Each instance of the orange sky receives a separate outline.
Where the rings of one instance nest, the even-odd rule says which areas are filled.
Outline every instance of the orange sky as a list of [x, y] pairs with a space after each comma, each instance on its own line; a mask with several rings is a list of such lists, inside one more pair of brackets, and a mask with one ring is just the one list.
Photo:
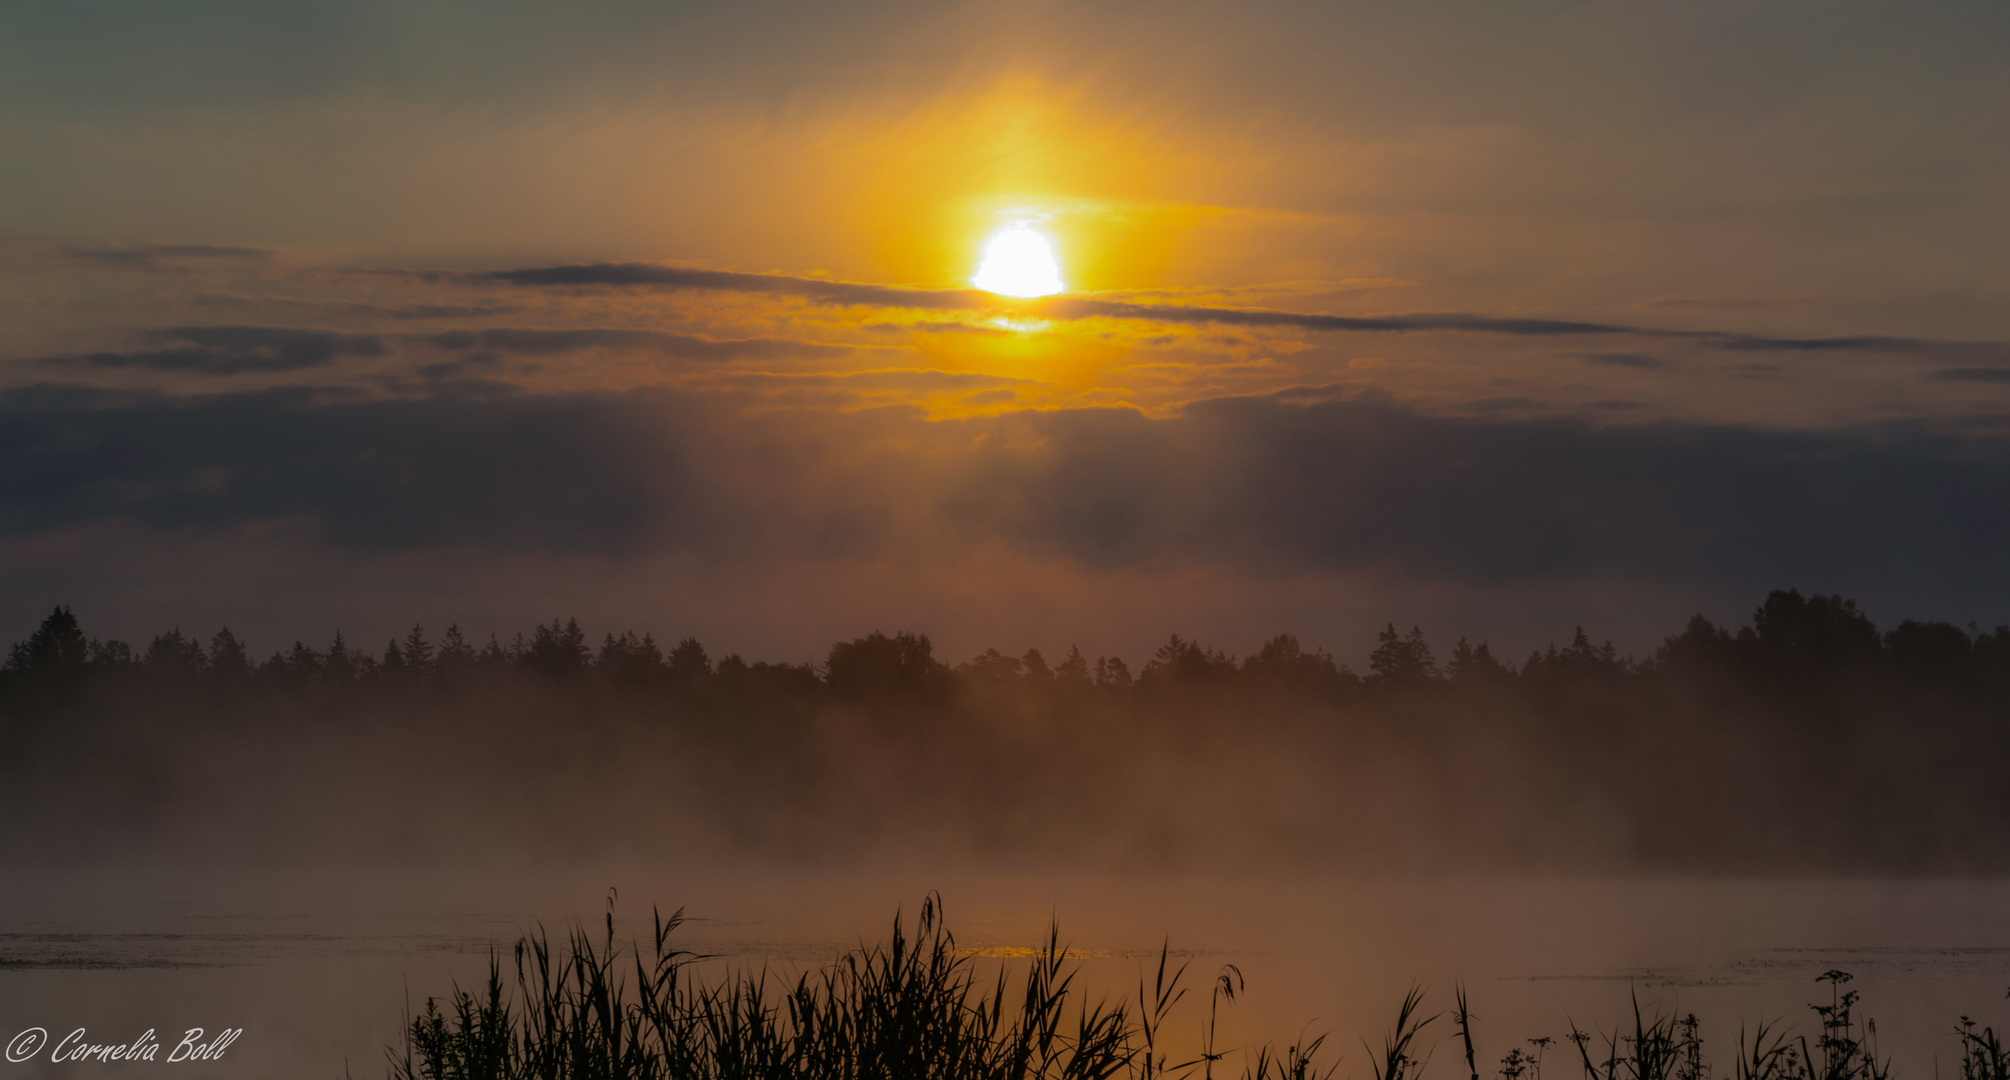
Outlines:
[[[770, 4], [665, 8], [393, 5], [279, 11], [246, 6], [165, 15], [141, 5], [0, 15], [0, 387], [12, 398], [22, 464], [49, 430], [51, 393], [116, 392], [176, 401], [310, 401], [318, 420], [377, 405], [671, 394], [722, 425], [718, 445], [757, 447], [775, 431], [836, 432], [896, 456], [1053, 438], [1038, 425], [1105, 410], [1196, 434], [1213, 402], [1389, 409], [1462, 428], [1636, 440], [1658, 431], [1854, 439], [1873, 429], [1991, 442], [2010, 413], [2010, 221], [2000, 194], [2010, 173], [2004, 14], [1986, 5], [1690, 5], [1679, 10], [1489, 5], [868, 5], [829, 9]], [[983, 536], [954, 540], [948, 479], [838, 513], [906, 521], [863, 554], [777, 554], [780, 577], [845, 564], [818, 630], [1011, 608], [1015, 576], [1100, 601], [1048, 611], [1055, 624], [1107, 627], [1112, 596], [1139, 597], [1139, 621], [1171, 621], [1136, 574], [1207, 577], [1193, 619], [1234, 628], [1300, 615], [1274, 581], [1359, 602], [1310, 618], [1350, 636], [1409, 603], [1509, 633], [1508, 595], [1696, 598], [1714, 604], [1793, 564], [1641, 566], [1592, 555], [1474, 576], [1388, 554], [1257, 556], [1285, 526], [1251, 522], [1252, 538], [1099, 563], [1090, 541], [1045, 548], [992, 507]], [[306, 529], [266, 554], [301, 575], [320, 558], [368, 576], [331, 515], [362, 512], [363, 495], [276, 508], [246, 494], [253, 463], [222, 453], [146, 481], [108, 456], [23, 483], [7, 543], [34, 550], [34, 581], [71, 574], [46, 539], [72, 527], [162, 529]], [[1009, 303], [969, 291], [985, 237], [1020, 220], [1053, 239], [1069, 295]], [[1826, 579], [1921, 604], [1961, 593], [1957, 577], [1913, 586], [1903, 543]], [[925, 549], [948, 579], [994, 578], [993, 601], [871, 601]], [[666, 599], [693, 593], [674, 565], [711, 551], [671, 530], [633, 548]], [[1710, 468], [1659, 458], [1639, 483], [1678, 504]], [[1952, 494], [1943, 502], [1963, 552], [1995, 535]], [[632, 613], [570, 561], [583, 609]], [[507, 619], [549, 616], [473, 600], [494, 585], [468, 581], [456, 602]], [[699, 617], [765, 641], [718, 596]], [[193, 500], [177, 511], [130, 511], [165, 485]], [[313, 622], [305, 599], [262, 615], [274, 629]], [[613, 548], [588, 542], [536, 553], [563, 561]], [[527, 552], [498, 539], [494, 572]], [[1207, 441], [1231, 461], [1256, 449]]]

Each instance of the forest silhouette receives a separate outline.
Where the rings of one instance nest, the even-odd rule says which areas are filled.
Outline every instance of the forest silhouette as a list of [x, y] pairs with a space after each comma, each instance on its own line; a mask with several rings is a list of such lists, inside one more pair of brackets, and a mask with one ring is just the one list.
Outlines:
[[1463, 638], [1440, 660], [1419, 630], [1386, 626], [1362, 673], [1283, 634], [1241, 659], [1175, 634], [1135, 671], [1121, 657], [987, 652], [951, 666], [922, 634], [876, 632], [832, 645], [821, 663], [754, 662], [626, 631], [592, 639], [571, 619], [477, 646], [451, 625], [435, 639], [420, 625], [380, 650], [299, 643], [258, 662], [228, 628], [204, 641], [171, 629], [141, 648], [93, 638], [60, 606], [10, 651], [0, 675], [0, 744], [9, 854], [70, 860], [223, 844], [235, 859], [609, 857], [642, 850], [696, 859], [1087, 859], [1136, 867], [1277, 864], [1313, 870], [1984, 874], [2010, 868], [2010, 791], [2000, 781], [2010, 745], [2010, 626], [1986, 632], [1911, 620], [1883, 632], [1849, 599], [1776, 590], [1735, 630], [1697, 616], [1646, 658], [1625, 657], [1583, 632], [1514, 664]]

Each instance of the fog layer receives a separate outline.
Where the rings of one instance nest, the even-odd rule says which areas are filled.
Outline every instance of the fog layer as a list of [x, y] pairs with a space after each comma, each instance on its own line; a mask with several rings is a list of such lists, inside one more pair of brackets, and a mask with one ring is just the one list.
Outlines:
[[1735, 633], [1698, 617], [1643, 662], [1583, 635], [1513, 664], [1462, 638], [1442, 664], [1419, 631], [1385, 627], [1363, 675], [1284, 634], [1240, 660], [1175, 635], [1149, 659], [988, 651], [952, 668], [923, 635], [874, 633], [834, 645], [817, 665], [713, 659], [695, 639], [665, 649], [647, 635], [605, 633], [596, 649], [578, 624], [553, 622], [507, 643], [415, 629], [383, 648], [296, 646], [256, 663], [227, 629], [205, 643], [171, 631], [143, 649], [89, 638], [64, 608], [13, 649], [0, 688], [10, 855], [67, 862], [147, 855], [250, 863], [574, 861], [639, 856], [687, 861], [1111, 866], [1178, 870], [1243, 867], [1380, 872], [1984, 873], [2003, 870], [2010, 815], [1997, 775], [2010, 725], [2010, 628], [1974, 635], [1950, 624], [1906, 622], [1882, 633], [1847, 599], [1777, 591]]

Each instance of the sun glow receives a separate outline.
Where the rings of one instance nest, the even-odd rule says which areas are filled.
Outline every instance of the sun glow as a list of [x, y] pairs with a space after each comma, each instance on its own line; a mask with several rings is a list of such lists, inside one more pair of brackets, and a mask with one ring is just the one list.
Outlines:
[[1047, 238], [1020, 222], [993, 235], [986, 245], [983, 259], [972, 282], [977, 288], [1001, 295], [1030, 298], [1058, 293], [1064, 290], [1053, 250]]

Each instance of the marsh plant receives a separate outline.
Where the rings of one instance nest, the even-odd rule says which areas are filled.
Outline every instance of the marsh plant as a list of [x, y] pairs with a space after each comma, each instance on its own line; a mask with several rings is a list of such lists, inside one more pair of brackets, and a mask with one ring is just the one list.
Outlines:
[[1982, 1027], [1978, 1032], [1976, 1021], [1964, 1015], [1955, 1029], [1962, 1051], [1962, 1080], [2010, 1080], [2010, 1060], [2006, 1060], [2005, 1051], [2001, 1041], [1992, 1027]]
[[[1227, 964], [1215, 979], [1192, 1055], [1171, 1053], [1166, 1025], [1185, 996], [1186, 967], [1162, 947], [1156, 963], [1141, 973], [1135, 995], [1091, 998], [1076, 982], [1077, 970], [1054, 925], [1022, 972], [1004, 964], [987, 977], [945, 925], [939, 897], [929, 896], [911, 925], [897, 914], [885, 944], [859, 947], [818, 970], [784, 978], [767, 971], [701, 971], [702, 957], [671, 944], [683, 914], [654, 915], [648, 944], [618, 945], [611, 899], [600, 936], [576, 926], [557, 950], [542, 928], [522, 937], [513, 951], [513, 979], [494, 955], [483, 987], [428, 1001], [389, 1055], [394, 1080], [964, 1080], [1211, 1080], [1228, 1059], [1240, 1057], [1240, 1080], [1334, 1080], [1340, 1059], [1323, 1053], [1327, 1037], [1309, 1034], [1286, 1046], [1224, 1047], [1217, 1040], [1218, 1020], [1246, 989], [1241, 971]], [[1890, 1063], [1878, 1055], [1875, 1022], [1858, 1019], [1850, 974], [1833, 970], [1819, 975], [1829, 999], [1810, 1006], [1820, 1022], [1812, 1040], [1766, 1022], [1740, 1035], [1730, 1080], [1890, 1080]], [[1569, 1027], [1582, 1080], [1713, 1080], [1698, 1017], [1645, 1009], [1635, 995], [1630, 1020], [1596, 1034]], [[1411, 988], [1378, 1048], [1362, 1043], [1373, 1080], [1422, 1080], [1432, 1052], [1425, 1034], [1444, 1014], [1426, 1014], [1424, 990]], [[1964, 1016], [1955, 1030], [1962, 1048], [1962, 1080], [2010, 1080], [2010, 1061], [1996, 1032]], [[1494, 1080], [1542, 1080], [1547, 1036], [1514, 1045], [1492, 1070]], [[1474, 1021], [1463, 986], [1449, 1015], [1467, 1080], [1481, 1080]]]
[[[852, 951], [819, 971], [783, 981], [762, 970], [701, 982], [690, 966], [703, 958], [670, 945], [682, 915], [654, 916], [652, 944], [624, 949], [616, 943], [611, 906], [601, 941], [575, 928], [564, 953], [555, 952], [542, 930], [523, 937], [514, 950], [515, 994], [506, 989], [500, 958], [492, 958], [487, 983], [478, 993], [456, 989], [445, 1005], [430, 999], [390, 1058], [395, 1080], [704, 1080], [734, 1078], [955, 1078], [959, 1080], [1100, 1080], [1211, 1075], [1222, 1055], [1214, 1049], [1212, 1013], [1232, 1001], [1241, 977], [1226, 970], [1218, 980], [1202, 1055], [1186, 1062], [1169, 1058], [1162, 1037], [1167, 1016], [1185, 995], [1184, 972], [1163, 949], [1150, 978], [1141, 978], [1135, 1001], [1090, 1000], [1080, 991], [1055, 927], [1018, 980], [1004, 966], [988, 981], [942, 922], [939, 898], [929, 897], [911, 929], [896, 915], [888, 943]], [[1313, 1062], [1322, 1040], [1255, 1052], [1243, 1075], [1250, 1080], [1328, 1080]]]

